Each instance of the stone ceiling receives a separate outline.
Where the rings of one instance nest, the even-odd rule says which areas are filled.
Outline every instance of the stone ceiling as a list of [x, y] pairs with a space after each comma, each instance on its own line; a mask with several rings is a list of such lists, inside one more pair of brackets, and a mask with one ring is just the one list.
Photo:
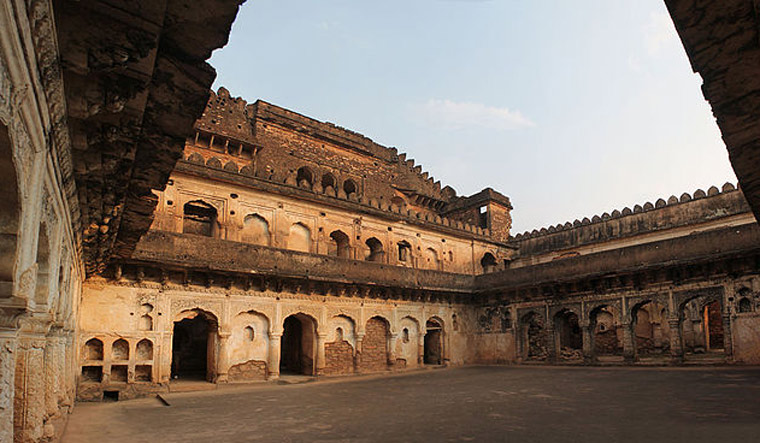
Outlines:
[[[73, 205], [78, 201], [79, 213], [74, 215], [75, 229], [81, 229], [84, 260], [88, 274], [102, 271], [109, 259], [129, 257], [141, 235], [149, 228], [157, 198], [151, 191], [163, 189], [183, 149], [186, 137], [193, 132], [193, 124], [204, 110], [215, 75], [214, 69], [206, 63], [213, 50], [226, 44], [232, 23], [243, 0], [93, 0], [89, 1], [59, 0], [54, 2], [55, 24], [60, 55], [60, 67], [65, 93], [69, 134], [73, 162], [59, 159], [63, 169], [64, 181]], [[65, 182], [72, 169], [76, 185]]]
[[757, 219], [760, 218], [760, 0], [725, 0], [715, 1], [693, 0], [664, 0], [667, 6], [694, 70], [702, 76], [704, 83], [702, 89], [704, 96], [710, 103], [728, 150], [730, 159], [742, 189]]

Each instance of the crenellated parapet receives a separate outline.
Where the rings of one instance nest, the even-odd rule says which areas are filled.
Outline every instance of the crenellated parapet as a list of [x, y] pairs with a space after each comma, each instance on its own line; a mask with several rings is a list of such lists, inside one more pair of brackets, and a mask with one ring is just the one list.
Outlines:
[[729, 182], [720, 189], [714, 185], [706, 191], [699, 189], [692, 194], [684, 193], [679, 197], [672, 195], [667, 199], [661, 198], [654, 202], [647, 202], [642, 205], [638, 204], [631, 208], [627, 207], [580, 220], [518, 234], [510, 239], [510, 243], [520, 247], [520, 257], [531, 256], [560, 251], [569, 251], [567, 255], [572, 255], [572, 249], [649, 234], [658, 233], [687, 226], [696, 230], [701, 224], [750, 215], [750, 210], [741, 191]]

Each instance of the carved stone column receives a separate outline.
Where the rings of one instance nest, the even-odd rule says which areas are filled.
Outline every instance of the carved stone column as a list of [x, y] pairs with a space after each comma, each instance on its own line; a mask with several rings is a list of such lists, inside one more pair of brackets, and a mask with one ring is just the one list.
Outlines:
[[44, 350], [45, 372], [45, 418], [47, 419], [56, 415], [58, 411], [58, 400], [60, 385], [60, 372], [61, 368], [60, 361], [60, 350], [58, 344], [57, 331], [51, 331], [47, 338]]
[[269, 336], [268, 368], [268, 379], [278, 379], [280, 375], [281, 342], [282, 333], [270, 333]]
[[633, 331], [633, 325], [630, 321], [625, 323], [620, 323], [623, 330], [623, 353], [624, 361], [632, 364], [635, 360], [635, 339]]
[[591, 325], [583, 325], [582, 328], [582, 349], [584, 361], [585, 363], [590, 364], [595, 361], [594, 349], [593, 336], [593, 331]]
[[75, 349], [75, 340], [73, 331], [66, 331], [64, 336], [61, 338], [64, 351], [64, 373], [62, 376], [62, 392], [61, 405], [65, 407], [67, 413], [71, 411], [76, 395], [76, 376], [78, 365], [75, 359], [76, 354]]
[[229, 347], [228, 345], [230, 334], [229, 332], [218, 332], [219, 340], [219, 350], [216, 383], [226, 383], [230, 380], [228, 378], [229, 364]]
[[322, 375], [326, 366], [326, 357], [325, 346], [327, 335], [325, 334], [317, 334], [317, 342], [316, 365], [316, 375]]
[[722, 320], [723, 318], [723, 330], [724, 352], [727, 360], [731, 360], [733, 356], [733, 346], [732, 337], [731, 322], [731, 318], [729, 313], [723, 313]]
[[670, 346], [671, 362], [675, 364], [680, 364], [683, 360], [683, 346], [680, 322], [678, 318], [669, 318], [668, 322], [670, 333]]
[[14, 405], [15, 371], [17, 355], [17, 340], [15, 336], [15, 331], [1, 331], [9, 333], [7, 336], [0, 334], [0, 441], [5, 442], [13, 442], [14, 419], [13, 415]]
[[45, 411], [45, 360], [44, 349], [46, 342], [45, 337], [20, 337], [18, 342], [15, 378], [14, 409], [14, 443], [39, 441], [43, 436], [43, 426]]

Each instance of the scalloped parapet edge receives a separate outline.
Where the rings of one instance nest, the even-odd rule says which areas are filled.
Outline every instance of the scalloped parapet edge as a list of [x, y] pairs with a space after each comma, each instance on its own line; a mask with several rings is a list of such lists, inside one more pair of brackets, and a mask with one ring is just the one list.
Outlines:
[[692, 195], [685, 192], [679, 197], [672, 195], [666, 199], [660, 198], [653, 203], [648, 201], [642, 205], [638, 204], [634, 205], [633, 209], [626, 207], [621, 210], [616, 209], [609, 213], [606, 212], [601, 215], [595, 215], [590, 218], [585, 217], [581, 220], [568, 221], [564, 223], [532, 230], [510, 236], [509, 241], [521, 241], [576, 228], [576, 227], [590, 225], [641, 213], [647, 212], [667, 207], [724, 194], [731, 192], [740, 191], [740, 186], [727, 181], [720, 189], [716, 186], [710, 186], [707, 191], [698, 188]]

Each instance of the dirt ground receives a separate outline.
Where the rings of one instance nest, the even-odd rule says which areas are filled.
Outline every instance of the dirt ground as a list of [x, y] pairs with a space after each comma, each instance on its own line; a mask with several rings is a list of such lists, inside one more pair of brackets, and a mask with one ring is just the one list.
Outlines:
[[302, 441], [400, 441], [623, 442], [747, 442], [760, 440], [760, 368], [602, 368], [572, 367], [466, 367], [369, 378], [347, 378], [288, 385], [269, 384], [232, 386], [212, 391], [167, 394], [168, 407], [155, 398], [109, 403], [81, 403], [76, 406], [63, 438], [64, 443]]

